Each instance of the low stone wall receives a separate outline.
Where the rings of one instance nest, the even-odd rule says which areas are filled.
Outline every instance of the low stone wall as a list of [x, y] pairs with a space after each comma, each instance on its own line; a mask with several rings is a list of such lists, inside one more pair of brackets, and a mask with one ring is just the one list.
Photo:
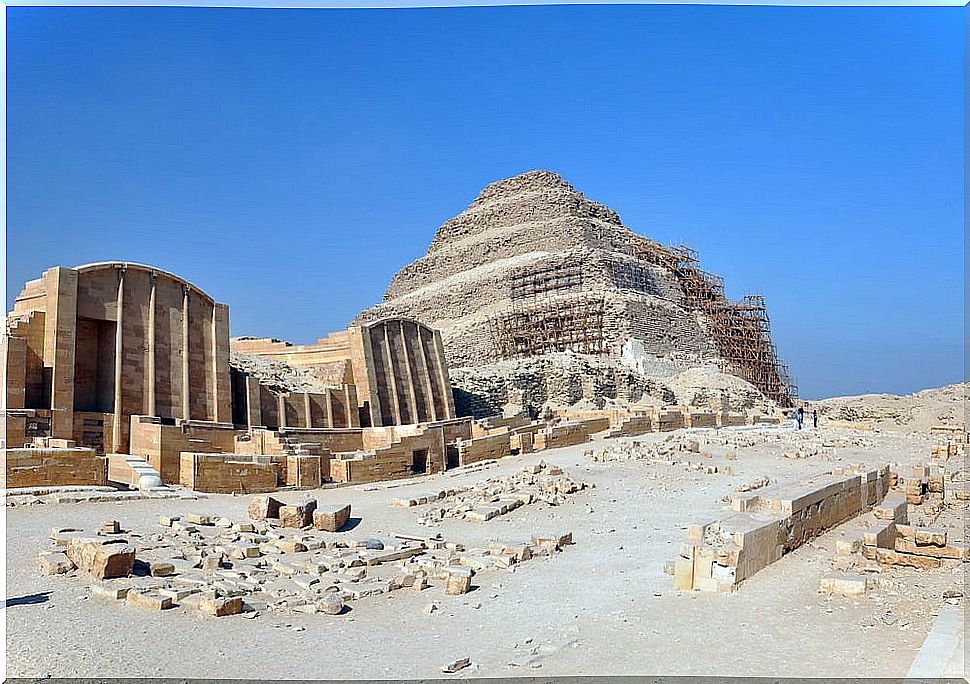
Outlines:
[[364, 452], [352, 454], [335, 454], [330, 461], [330, 476], [333, 482], [358, 484], [411, 477], [413, 474], [411, 457], [403, 452], [389, 453], [377, 453]]
[[710, 591], [731, 591], [741, 582], [812, 538], [865, 511], [883, 498], [890, 487], [889, 465], [875, 470], [847, 468], [794, 485], [767, 489], [757, 493], [744, 493], [732, 497], [732, 507], [736, 513], [722, 520], [688, 527], [688, 541], [682, 546], [679, 557], [673, 564], [674, 588]]
[[720, 412], [722, 413], [717, 414], [717, 427], [741, 426], [747, 424], [747, 416], [742, 413]]
[[591, 434], [604, 431], [609, 428], [610, 422], [608, 418], [598, 418], [587, 420], [566, 422], [537, 431], [534, 436], [534, 449], [537, 450], [563, 447], [583, 443], [589, 440]]
[[654, 419], [649, 415], [632, 415], [626, 417], [618, 424], [613, 426], [605, 435], [606, 438], [631, 437], [641, 435], [652, 431], [655, 423]]
[[83, 485], [102, 486], [107, 484], [107, 463], [104, 458], [98, 457], [93, 449], [87, 448], [18, 448], [3, 450], [5, 469], [5, 488]]
[[278, 487], [278, 477], [279, 469], [272, 456], [245, 456], [234, 454], [193, 453], [183, 452], [180, 456], [179, 482], [188, 489], [211, 493], [235, 493], [244, 494], [276, 491]]
[[717, 417], [715, 413], [699, 412], [689, 412], [686, 418], [687, 427], [696, 428], [702, 428], [717, 427]]
[[285, 484], [300, 489], [311, 489], [318, 488], [329, 473], [324, 474], [323, 463], [329, 463], [329, 454], [323, 457], [316, 455], [286, 455], [286, 461]]
[[506, 428], [494, 434], [458, 441], [457, 446], [460, 466], [484, 460], [495, 460], [510, 455], [511, 451], [511, 436]]
[[193, 453], [233, 453], [235, 445], [235, 432], [233, 424], [201, 421], [186, 421], [176, 425], [163, 424], [157, 417], [131, 415], [130, 436], [130, 454], [144, 458], [159, 473], [164, 483], [171, 483], [179, 481], [181, 468], [180, 454], [184, 452]]

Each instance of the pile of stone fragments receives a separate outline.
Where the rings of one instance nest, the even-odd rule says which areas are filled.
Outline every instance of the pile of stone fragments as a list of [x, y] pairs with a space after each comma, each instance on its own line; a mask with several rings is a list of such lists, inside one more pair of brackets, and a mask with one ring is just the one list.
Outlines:
[[[653, 463], [683, 467], [687, 470], [702, 472], [708, 474], [719, 473], [719, 466], [713, 463], [692, 459], [690, 455], [698, 455], [703, 458], [710, 458], [711, 454], [701, 454], [700, 441], [680, 435], [672, 435], [659, 442], [653, 443], [646, 443], [635, 441], [613, 443], [600, 450], [586, 450], [583, 455], [596, 463], [636, 460], [643, 460]], [[733, 459], [733, 453], [727, 459]]]
[[574, 479], [557, 466], [548, 466], [542, 461], [536, 465], [528, 466], [509, 476], [492, 478], [473, 485], [445, 489], [425, 495], [405, 499], [401, 498], [392, 500], [391, 506], [408, 507], [434, 504], [428, 508], [422, 510], [418, 520], [420, 524], [432, 526], [447, 518], [457, 518], [476, 521], [488, 521], [505, 514], [522, 506], [539, 503], [555, 506], [564, 503], [568, 496], [592, 487], [592, 485]]
[[320, 509], [312, 499], [297, 506], [284, 506], [270, 496], [256, 496], [250, 507], [251, 521], [236, 521], [225, 517], [198, 515], [160, 519], [157, 531], [124, 530], [116, 519], [104, 522], [94, 533], [71, 528], [54, 529], [51, 534], [52, 550], [39, 554], [43, 574], [84, 576], [94, 578], [90, 595], [153, 610], [164, 610], [178, 606], [196, 609], [207, 615], [255, 617], [264, 612], [293, 611], [337, 615], [347, 612], [346, 603], [368, 596], [386, 594], [406, 587], [418, 591], [441, 585], [448, 596], [469, 592], [473, 576], [480, 572], [515, 569], [516, 565], [539, 556], [550, 556], [572, 542], [571, 534], [540, 535], [523, 542], [491, 542], [484, 548], [471, 548], [441, 539], [402, 535], [385, 538], [351, 539], [333, 532], [347, 524], [350, 506]]

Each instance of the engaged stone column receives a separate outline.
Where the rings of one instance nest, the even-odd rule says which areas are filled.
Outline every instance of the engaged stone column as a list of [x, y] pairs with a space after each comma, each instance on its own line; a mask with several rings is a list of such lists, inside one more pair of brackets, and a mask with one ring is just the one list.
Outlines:
[[44, 277], [47, 293], [46, 323], [44, 333], [44, 360], [51, 365], [50, 397], [51, 419], [51, 436], [73, 440], [74, 396], [76, 329], [77, 317], [76, 312], [78, 275], [75, 270], [56, 267], [45, 272]]
[[189, 293], [190, 289], [188, 285], [183, 285], [182, 316], [182, 418], [186, 420], [190, 420], [190, 396], [189, 379], [190, 375], [189, 368]]
[[115, 353], [114, 366], [114, 416], [112, 428], [112, 453], [122, 453], [122, 400], [123, 346], [124, 310], [124, 286], [126, 267], [122, 266], [118, 269], [119, 276], [117, 297]]
[[399, 323], [399, 335], [400, 333], [405, 366], [407, 385], [407, 398], [411, 415], [411, 423], [417, 423], [421, 421], [418, 411], [418, 404], [415, 389], [415, 378], [410, 359], [409, 348], [405, 328], [405, 323], [402, 319]]
[[211, 362], [209, 365], [209, 373], [211, 377], [211, 389], [212, 393], [210, 406], [211, 410], [211, 420], [216, 421], [220, 421], [219, 408], [219, 384], [217, 322], [217, 305], [213, 303], [210, 325], [211, 335]]
[[151, 271], [151, 285], [149, 303], [147, 341], [147, 365], [148, 371], [146, 416], [156, 416], [156, 376], [156, 341], [156, 290], [157, 272]]
[[[389, 385], [389, 395], [394, 422], [397, 426], [402, 424], [402, 419], [400, 409], [400, 403], [393, 365], [393, 357], [390, 345], [387, 322], [381, 325], [383, 329], [384, 350], [386, 362], [384, 365], [385, 379]], [[382, 381], [379, 377], [378, 382]]]

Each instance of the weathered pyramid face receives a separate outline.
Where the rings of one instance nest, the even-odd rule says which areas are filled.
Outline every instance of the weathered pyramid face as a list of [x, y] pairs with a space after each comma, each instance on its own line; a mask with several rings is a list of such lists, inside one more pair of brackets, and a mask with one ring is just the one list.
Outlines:
[[[733, 348], [738, 333], [760, 335], [760, 320], [734, 320], [744, 312], [724, 299], [719, 280], [700, 271], [689, 250], [667, 248], [626, 228], [615, 211], [584, 196], [556, 173], [539, 169], [488, 185], [465, 210], [438, 228], [425, 255], [400, 270], [391, 281], [382, 303], [360, 314], [359, 322], [390, 315], [410, 317], [440, 329], [451, 368], [477, 367], [504, 360], [538, 358], [546, 354], [571, 352], [613, 361], [648, 377], [667, 377], [685, 369], [723, 361], [734, 353], [741, 359], [758, 357], [773, 368], [773, 352], [766, 336], [754, 355]], [[737, 374], [750, 380], [770, 373], [760, 366]]]
[[467, 209], [438, 228], [425, 256], [401, 270], [392, 280], [385, 296], [385, 302], [424, 286], [473, 269], [497, 265], [500, 260], [547, 252], [557, 253], [579, 248], [613, 247], [628, 241], [633, 234], [623, 226], [616, 212], [585, 197], [557, 174], [549, 171], [532, 171], [488, 185]]

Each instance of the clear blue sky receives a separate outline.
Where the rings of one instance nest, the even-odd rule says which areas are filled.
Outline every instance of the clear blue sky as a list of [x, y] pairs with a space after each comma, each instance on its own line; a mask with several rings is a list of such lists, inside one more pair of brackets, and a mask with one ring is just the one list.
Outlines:
[[766, 295], [776, 343], [807, 397], [875, 391], [906, 392], [963, 378], [963, 139], [962, 8], [888, 9], [735, 7], [553, 6], [398, 10], [78, 9], [8, 8], [8, 309], [23, 283], [51, 266], [103, 260], [143, 261], [179, 273], [230, 306], [232, 333], [264, 335], [305, 342], [344, 327], [358, 311], [378, 301], [394, 271], [423, 254], [438, 224], [464, 209], [486, 183], [534, 168], [553, 168], [588, 196], [615, 208], [630, 228], [666, 243], [687, 244], [699, 250], [703, 268], [723, 275], [732, 298], [754, 290]]

